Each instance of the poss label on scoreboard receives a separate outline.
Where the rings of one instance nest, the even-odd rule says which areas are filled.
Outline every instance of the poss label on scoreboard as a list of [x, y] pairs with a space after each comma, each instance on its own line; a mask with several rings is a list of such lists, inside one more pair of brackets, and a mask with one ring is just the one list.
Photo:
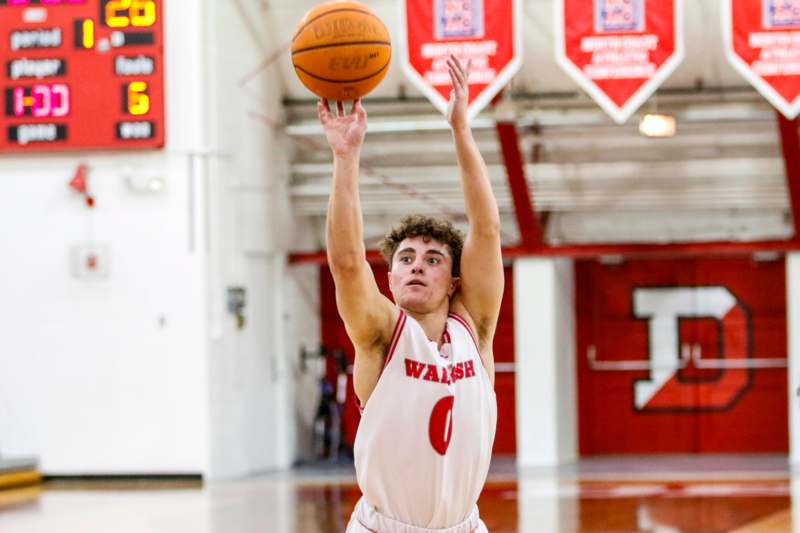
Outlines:
[[49, 151], [88, 149], [160, 148], [164, 145], [163, 32], [161, 0], [0, 0], [0, 130], [0, 152]]

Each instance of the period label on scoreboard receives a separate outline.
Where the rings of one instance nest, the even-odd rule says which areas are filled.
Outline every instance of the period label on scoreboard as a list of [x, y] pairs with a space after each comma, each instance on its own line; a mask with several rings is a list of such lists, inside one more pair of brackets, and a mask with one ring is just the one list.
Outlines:
[[0, 152], [51, 151], [96, 149], [161, 148], [164, 144], [163, 35], [161, 0], [0, 0], [0, 140]]

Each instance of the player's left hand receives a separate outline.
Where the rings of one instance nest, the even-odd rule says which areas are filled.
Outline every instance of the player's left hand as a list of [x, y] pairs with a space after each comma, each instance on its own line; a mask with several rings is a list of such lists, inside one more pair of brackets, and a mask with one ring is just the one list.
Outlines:
[[447, 60], [448, 69], [452, 84], [452, 88], [447, 113], [447, 119], [453, 129], [458, 129], [468, 126], [467, 115], [467, 107], [469, 90], [468, 83], [469, 74], [471, 66], [471, 59], [464, 65], [452, 54]]

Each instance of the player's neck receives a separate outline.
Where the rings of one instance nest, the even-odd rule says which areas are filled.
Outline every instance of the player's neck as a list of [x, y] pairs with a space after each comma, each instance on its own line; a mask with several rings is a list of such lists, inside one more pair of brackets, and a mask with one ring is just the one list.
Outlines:
[[435, 342], [441, 349], [443, 335], [444, 333], [449, 312], [449, 306], [426, 313], [418, 313], [408, 310], [404, 310], [407, 314], [416, 320], [422, 327], [428, 339]]

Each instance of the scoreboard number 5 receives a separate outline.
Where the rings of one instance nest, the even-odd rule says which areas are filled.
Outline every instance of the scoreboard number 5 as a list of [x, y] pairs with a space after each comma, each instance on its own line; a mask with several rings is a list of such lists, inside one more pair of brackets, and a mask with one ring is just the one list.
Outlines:
[[154, 0], [105, 0], [103, 14], [104, 21], [109, 27], [118, 28], [122, 28], [130, 26], [137, 27], [148, 27], [153, 25], [156, 20], [156, 4]]

